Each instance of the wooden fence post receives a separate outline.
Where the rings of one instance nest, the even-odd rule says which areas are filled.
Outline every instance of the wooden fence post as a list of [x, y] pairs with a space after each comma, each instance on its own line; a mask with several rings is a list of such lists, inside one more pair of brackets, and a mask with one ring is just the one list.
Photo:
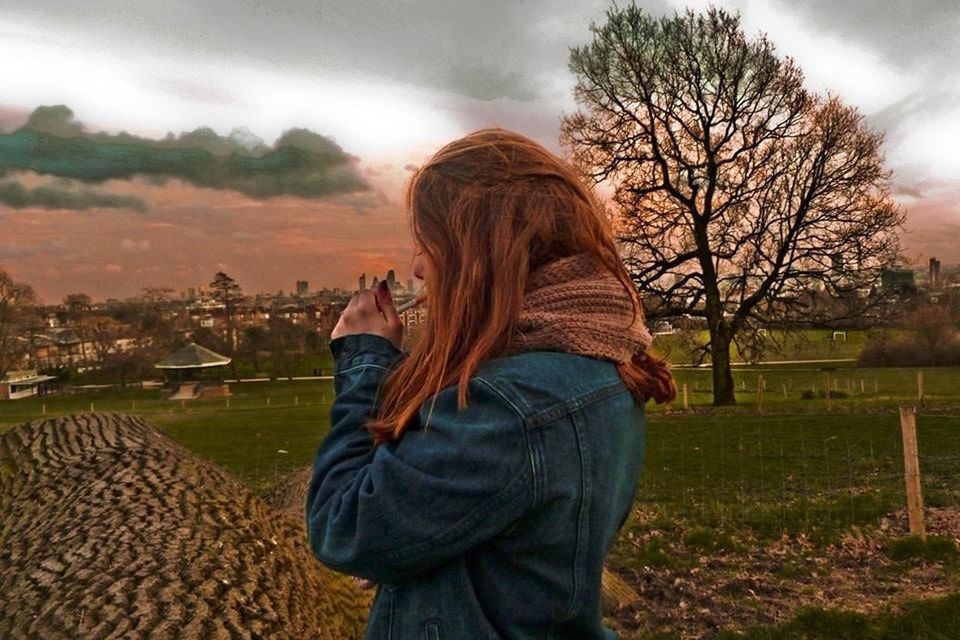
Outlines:
[[917, 380], [918, 400], [919, 406], [923, 406], [924, 402], [923, 379], [923, 372], [919, 370], [917, 372]]
[[828, 411], [831, 407], [831, 402], [829, 380], [830, 380], [829, 373], [825, 373], [825, 378], [824, 387], [825, 391], [825, 395]]
[[683, 404], [684, 410], [689, 410], [688, 395], [688, 385], [685, 381], [683, 384]]
[[757, 399], [758, 413], [763, 413], [762, 406], [764, 380], [762, 375], [758, 375], [757, 382]]
[[899, 407], [900, 415], [900, 422], [903, 444], [904, 464], [910, 534], [925, 537], [921, 489], [916, 428], [916, 408], [911, 406], [903, 406]]

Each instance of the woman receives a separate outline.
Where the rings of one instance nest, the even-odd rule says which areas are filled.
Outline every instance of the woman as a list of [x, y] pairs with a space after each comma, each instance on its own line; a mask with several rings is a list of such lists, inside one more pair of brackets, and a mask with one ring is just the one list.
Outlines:
[[365, 638], [418, 639], [566, 638], [584, 640], [618, 637], [602, 624], [600, 590], [603, 561], [630, 511], [643, 458], [646, 401], [669, 402], [677, 394], [667, 363], [649, 355], [650, 340], [638, 295], [619, 256], [606, 217], [571, 168], [530, 139], [502, 129], [486, 129], [447, 144], [414, 174], [406, 193], [411, 231], [419, 250], [415, 275], [423, 280], [430, 312], [414, 349], [403, 352], [403, 327], [387, 288], [363, 290], [351, 299], [332, 334], [336, 398], [331, 410], [332, 429], [317, 451], [306, 505], [309, 545], [318, 559], [332, 569], [378, 583]]

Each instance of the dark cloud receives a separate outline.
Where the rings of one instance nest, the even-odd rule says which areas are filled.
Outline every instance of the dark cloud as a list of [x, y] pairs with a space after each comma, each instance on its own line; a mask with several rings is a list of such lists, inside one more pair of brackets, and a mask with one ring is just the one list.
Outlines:
[[873, 0], [848, 0], [840, 3], [835, 0], [806, 0], [800, 3], [779, 0], [779, 4], [790, 12], [799, 14], [820, 32], [833, 34], [847, 41], [859, 41], [879, 53], [895, 66], [906, 67], [940, 61], [945, 66], [953, 67], [956, 59], [950, 53], [959, 51], [957, 33], [960, 28], [960, 4], [953, 0], [911, 0], [907, 2], [877, 2]]
[[[367, 191], [371, 188], [356, 169], [356, 158], [346, 153], [332, 140], [305, 129], [289, 129], [270, 148], [248, 130], [241, 128], [224, 137], [207, 127], [158, 140], [143, 138], [123, 132], [117, 135], [87, 132], [65, 105], [36, 108], [23, 127], [10, 134], [0, 136], [0, 170], [29, 170], [37, 173], [94, 182], [143, 176], [154, 181], [176, 178], [200, 187], [235, 190], [256, 198], [290, 195], [310, 198]], [[16, 200], [18, 193], [13, 190], [8, 197]]]
[[56, 209], [86, 210], [93, 208], [121, 208], [145, 211], [147, 206], [141, 198], [84, 190], [70, 190], [56, 187], [44, 186], [29, 189], [17, 182], [0, 182], [0, 203], [14, 209], [33, 207]]
[[[113, 47], [126, 47], [134, 56], [145, 50], [169, 56], [244, 65], [270, 66], [297, 73], [335, 70], [342, 77], [373, 76], [438, 89], [481, 101], [502, 98], [526, 101], [550, 91], [548, 75], [566, 70], [569, 46], [589, 40], [589, 21], [602, 19], [608, 0], [554, 0], [548, 3], [509, 0], [451, 3], [441, 0], [415, 0], [408, 2], [309, 0], [266, 2], [259, 0], [170, 0], [158, 3], [141, 3], [134, 12], [121, 0], [103, 0], [94, 8], [86, 3], [64, 3], [53, 0], [30, 0], [5, 7], [5, 15], [75, 34], [81, 32]], [[668, 9], [665, 0], [642, 0], [643, 5], [658, 13]], [[174, 92], [208, 93], [196, 87], [171, 87]], [[231, 99], [221, 91], [216, 91], [210, 100]]]

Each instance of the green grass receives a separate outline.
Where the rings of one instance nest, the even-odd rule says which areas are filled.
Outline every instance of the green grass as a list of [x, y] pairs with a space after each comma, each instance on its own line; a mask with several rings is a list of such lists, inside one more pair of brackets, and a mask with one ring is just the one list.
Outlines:
[[[637, 506], [663, 520], [680, 521], [711, 530], [715, 535], [746, 530], [761, 538], [776, 538], [782, 533], [805, 533], [820, 542], [829, 542], [853, 525], [873, 525], [880, 516], [904, 505], [902, 442], [897, 415], [853, 415], [704, 416], [700, 415], [661, 416], [648, 421], [646, 461], [637, 494]], [[918, 434], [923, 491], [928, 506], [953, 506], [960, 501], [960, 416], [919, 415]], [[637, 533], [658, 527], [656, 522], [645, 525], [631, 522]]]
[[[782, 331], [772, 331], [767, 334], [785, 344], [779, 353], [770, 348], [760, 360], [764, 361], [808, 359], [845, 358], [857, 358], [866, 343], [866, 331], [847, 331], [846, 341], [841, 338], [833, 340], [831, 330], [804, 330], [798, 335], [793, 333], [786, 337]], [[691, 351], [679, 334], [662, 334], [654, 336], [654, 346], [663, 354], [668, 356], [671, 361], [680, 364], [688, 364], [692, 362]], [[731, 360], [735, 362], [746, 361], [746, 357], [732, 343], [731, 348]], [[696, 332], [696, 339], [701, 345], [709, 341], [709, 331], [704, 330]]]
[[[758, 388], [760, 376], [765, 380], [760, 407], [765, 410], [776, 412], [823, 413], [829, 408], [823, 390], [829, 379], [830, 389], [841, 391], [847, 396], [841, 399], [836, 392], [831, 395], [830, 410], [841, 412], [871, 411], [883, 407], [894, 407], [901, 404], [918, 404], [918, 372], [923, 375], [924, 407], [960, 403], [960, 367], [890, 368], [862, 368], [837, 363], [833, 364], [777, 365], [732, 368], [737, 406], [742, 409], [755, 411], [758, 406]], [[673, 368], [673, 374], [678, 390], [677, 398], [668, 405], [647, 404], [648, 411], [655, 413], [666, 409], [683, 410], [683, 384], [687, 385], [688, 405], [694, 409], [713, 405], [711, 369]], [[815, 390], [815, 399], [803, 399], [804, 392]]]
[[[782, 415], [651, 415], [648, 423], [645, 465], [637, 495], [637, 504], [662, 516], [661, 521], [683, 520], [695, 526], [726, 532], [748, 529], [761, 536], [776, 536], [783, 531], [830, 539], [846, 527], [874, 523], [880, 515], [903, 505], [902, 448], [897, 415], [892, 411], [870, 415], [842, 412], [824, 414], [819, 400], [800, 400], [781, 406]], [[143, 415], [200, 455], [226, 467], [258, 490], [286, 471], [309, 463], [329, 426], [329, 404], [333, 398], [332, 380], [232, 383], [228, 408], [226, 398], [180, 402], [165, 400], [162, 390], [111, 390], [36, 398], [0, 403], [0, 429], [41, 417], [45, 404], [47, 416], [89, 411], [123, 411]], [[960, 493], [960, 415], [928, 415], [921, 412], [918, 423], [924, 498], [928, 506], [957, 505]], [[927, 371], [924, 381], [947, 401], [960, 402], [960, 368]], [[897, 381], [915, 380], [915, 370], [887, 370], [884, 381], [892, 390]]]
[[919, 560], [925, 562], [937, 562], [954, 563], [960, 559], [960, 553], [954, 540], [946, 536], [931, 536], [923, 537], [915, 535], [911, 535], [893, 541], [888, 544], [885, 550], [888, 556], [894, 560], [899, 561]]
[[907, 602], [896, 610], [890, 609], [871, 615], [835, 609], [809, 608], [799, 612], [788, 623], [781, 625], [756, 627], [740, 632], [724, 631], [718, 636], [718, 640], [918, 640], [956, 640], [960, 627], [960, 594], [953, 594], [948, 596]]

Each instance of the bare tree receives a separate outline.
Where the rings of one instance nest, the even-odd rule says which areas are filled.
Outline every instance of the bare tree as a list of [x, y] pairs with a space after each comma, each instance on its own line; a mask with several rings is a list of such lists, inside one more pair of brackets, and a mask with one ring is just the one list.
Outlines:
[[31, 287], [24, 283], [15, 282], [9, 274], [0, 268], [0, 378], [19, 364], [29, 352], [32, 338], [27, 337], [37, 322], [36, 306], [39, 300]]
[[[606, 24], [591, 26], [594, 42], [571, 50], [570, 67], [578, 79], [574, 94], [582, 110], [563, 117], [561, 142], [582, 174], [597, 183], [608, 182], [613, 188], [612, 200], [620, 215], [615, 227], [626, 264], [643, 295], [656, 300], [648, 318], [688, 316], [703, 318], [709, 331], [715, 405], [735, 403], [729, 348], [736, 335], [764, 328], [790, 329], [799, 321], [830, 327], [844, 320], [880, 317], [890, 308], [884, 290], [874, 286], [882, 269], [902, 260], [897, 232], [905, 217], [889, 196], [889, 174], [880, 149], [883, 136], [868, 129], [856, 109], [843, 105], [838, 98], [812, 95], [803, 88], [803, 74], [791, 59], [779, 60], [765, 35], [749, 41], [741, 30], [739, 17], [718, 9], [655, 19], [632, 6], [608, 10]], [[843, 305], [826, 315], [810, 304], [822, 292]]]

